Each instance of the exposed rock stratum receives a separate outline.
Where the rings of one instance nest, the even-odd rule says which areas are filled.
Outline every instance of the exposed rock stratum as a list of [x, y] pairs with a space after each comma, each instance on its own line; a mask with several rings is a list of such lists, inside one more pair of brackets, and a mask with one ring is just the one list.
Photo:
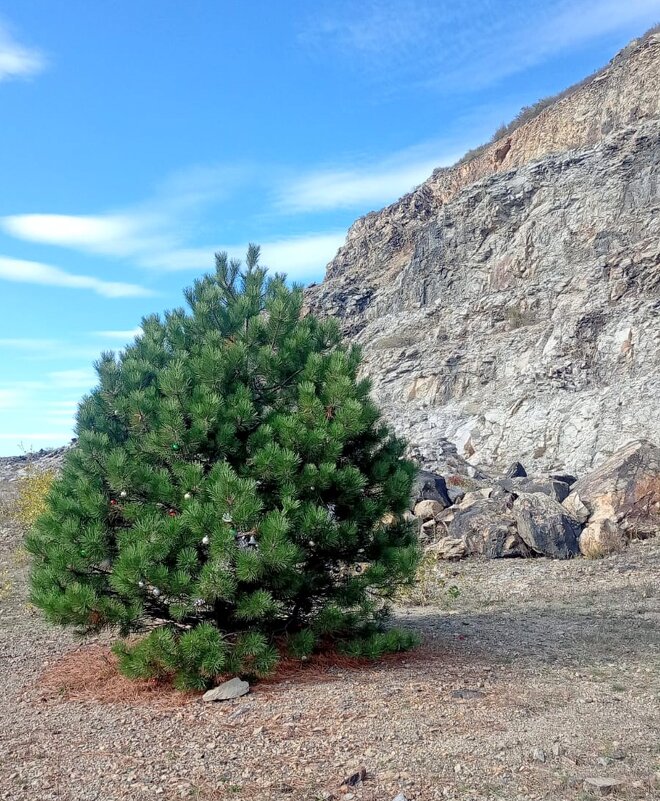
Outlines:
[[387, 417], [428, 469], [438, 469], [448, 440], [456, 446], [456, 454], [474, 465], [505, 465], [518, 457], [538, 473], [561, 469], [584, 472], [633, 439], [660, 441], [660, 36], [654, 33], [632, 43], [595, 77], [465, 163], [436, 171], [426, 182], [394, 204], [357, 221], [327, 271], [324, 282], [307, 290], [308, 307], [321, 314], [338, 316], [347, 336], [364, 347], [365, 371], [373, 379], [374, 393]]

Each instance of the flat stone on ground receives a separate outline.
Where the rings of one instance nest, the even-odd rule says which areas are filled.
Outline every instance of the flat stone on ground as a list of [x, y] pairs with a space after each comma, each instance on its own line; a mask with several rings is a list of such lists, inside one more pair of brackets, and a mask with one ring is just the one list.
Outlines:
[[584, 780], [584, 789], [588, 791], [597, 792], [603, 795], [607, 795], [624, 784], [623, 781], [607, 777], [591, 777]]
[[249, 692], [250, 686], [248, 682], [244, 681], [237, 677], [235, 677], [207, 691], [203, 696], [202, 700], [208, 702], [230, 700], [243, 696]]

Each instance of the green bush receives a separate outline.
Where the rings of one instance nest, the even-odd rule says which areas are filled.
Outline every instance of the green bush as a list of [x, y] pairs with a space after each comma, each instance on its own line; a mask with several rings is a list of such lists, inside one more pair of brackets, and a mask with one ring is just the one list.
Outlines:
[[418, 560], [417, 537], [403, 518], [416, 469], [403, 457], [404, 443], [392, 436], [369, 396], [369, 381], [358, 379], [359, 350], [342, 345], [336, 322], [302, 315], [302, 289], [288, 289], [283, 276], [268, 277], [258, 263], [258, 247], [249, 247], [246, 269], [218, 253], [215, 273], [199, 279], [184, 293], [190, 311], [181, 308], [142, 320], [143, 333], [118, 356], [105, 352], [96, 366], [100, 384], [81, 402], [77, 416], [78, 446], [71, 450], [27, 543], [34, 558], [31, 599], [51, 621], [89, 631], [115, 626], [124, 635], [151, 627], [147, 637], [122, 641], [116, 647], [121, 669], [131, 677], [172, 677], [179, 688], [204, 687], [219, 674], [265, 675], [273, 669], [283, 649], [302, 658], [329, 641], [352, 653], [372, 656], [413, 645], [411, 636], [384, 629], [390, 600], [400, 586], [412, 581]]

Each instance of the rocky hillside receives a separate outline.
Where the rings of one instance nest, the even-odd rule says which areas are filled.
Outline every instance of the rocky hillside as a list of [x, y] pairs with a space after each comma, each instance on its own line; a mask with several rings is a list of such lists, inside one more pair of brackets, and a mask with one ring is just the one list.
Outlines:
[[339, 317], [348, 336], [363, 345], [367, 372], [373, 378], [375, 395], [398, 431], [405, 435], [428, 468], [438, 468], [449, 440], [473, 465], [501, 465], [519, 457], [539, 472], [562, 469], [584, 472], [627, 442], [640, 437], [660, 441], [660, 111], [660, 34], [654, 33], [632, 43], [592, 79], [468, 161], [437, 172], [413, 192], [387, 208], [356, 221], [321, 284], [307, 290], [310, 309]]

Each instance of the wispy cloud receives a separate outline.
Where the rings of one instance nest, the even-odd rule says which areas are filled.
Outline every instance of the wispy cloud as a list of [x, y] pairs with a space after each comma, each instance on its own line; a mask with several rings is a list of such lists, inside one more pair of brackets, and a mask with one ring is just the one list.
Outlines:
[[44, 54], [38, 49], [21, 44], [14, 38], [6, 25], [0, 19], [0, 81], [34, 76], [44, 70], [47, 63]]
[[100, 337], [105, 339], [121, 341], [128, 341], [143, 333], [142, 328], [138, 326], [138, 327], [128, 330], [105, 330], [92, 332], [94, 336]]
[[296, 178], [280, 187], [276, 204], [283, 211], [296, 213], [371, 206], [379, 207], [396, 199], [427, 179], [436, 167], [449, 165], [459, 157], [460, 149], [450, 153], [441, 143], [428, 143], [424, 145], [404, 150], [375, 162], [365, 164], [363, 159], [360, 165], [341, 166], [318, 169]]
[[182, 246], [202, 206], [216, 202], [227, 197], [251, 173], [251, 168], [209, 165], [192, 167], [174, 173], [157, 186], [152, 196], [141, 202], [122, 209], [92, 215], [64, 214], [16, 214], [0, 218], [0, 228], [9, 235], [22, 240], [68, 248], [96, 255], [126, 259], [139, 263], [151, 254], [166, 252]]
[[98, 382], [98, 377], [92, 369], [85, 368], [54, 371], [48, 372], [48, 378], [54, 388], [63, 389], [89, 389]]
[[[280, 239], [261, 243], [261, 257], [260, 262], [274, 272], [284, 272], [292, 279], [309, 277], [325, 267], [345, 239], [345, 231], [328, 232]], [[232, 258], [243, 259], [249, 243], [221, 244], [206, 247], [182, 249], [153, 257], [145, 263], [152, 268], [168, 271], [208, 269], [213, 259], [214, 252], [225, 251]]]
[[15, 351], [21, 354], [22, 361], [39, 362], [60, 362], [63, 358], [70, 359], [79, 359], [92, 360], [99, 357], [102, 349], [100, 344], [94, 346], [87, 337], [76, 336], [75, 339], [55, 339], [22, 337], [18, 338], [0, 338], [0, 349], [7, 351]]
[[359, 4], [345, 0], [336, 0], [325, 14], [317, 9], [304, 26], [299, 39], [319, 58], [340, 57], [361, 70], [388, 91], [395, 85], [400, 91], [423, 86], [448, 91], [483, 88], [573, 47], [619, 31], [629, 35], [631, 27], [643, 27], [655, 23], [660, 13], [659, 0], [459, 0], [453, 3], [439, 4], [433, 0], [370, 0]]
[[155, 294], [150, 290], [136, 284], [108, 281], [92, 276], [72, 274], [56, 267], [38, 262], [4, 257], [0, 257], [0, 279], [15, 282], [80, 289], [88, 289], [99, 295], [110, 298], [121, 298], [147, 296]]
[[428, 3], [415, 0], [365, 0], [359, 4], [344, 1], [333, 4], [333, 10], [327, 15], [315, 8], [314, 15], [307, 20], [300, 33], [300, 42], [326, 53], [329, 45], [349, 56], [358, 54], [371, 64], [380, 64], [406, 56], [407, 50], [426, 38], [429, 27], [437, 27], [437, 17], [446, 16], [436, 2], [433, 7]]
[[133, 216], [126, 214], [87, 215], [39, 214], [12, 215], [2, 218], [1, 224], [4, 231], [14, 237], [28, 241], [61, 246], [96, 254], [120, 257], [134, 256], [174, 245], [177, 241], [165, 232], [166, 223], [161, 216], [137, 211]]
[[40, 338], [0, 338], [0, 347], [5, 348], [10, 348], [23, 351], [38, 352], [51, 351], [62, 344], [60, 340]]
[[[220, 198], [228, 199], [240, 181], [253, 180], [254, 195], [264, 199], [264, 207], [251, 209], [251, 213], [261, 221], [279, 219], [292, 215], [314, 215], [340, 210], [353, 210], [359, 214], [393, 201], [426, 179], [436, 167], [452, 163], [465, 150], [465, 144], [445, 139], [424, 142], [375, 159], [362, 154], [304, 171], [272, 165], [257, 171], [216, 167], [196, 167], [176, 174], [165, 180], [151, 198], [131, 208], [94, 215], [32, 214], [11, 215], [0, 218], [0, 229], [15, 238], [130, 261], [140, 267], [158, 271], [207, 270], [213, 266], [213, 253], [225, 249], [233, 257], [243, 258], [248, 243], [219, 238], [205, 245], [189, 244], [192, 240], [198, 240], [204, 217]], [[261, 240], [263, 263], [296, 279], [316, 277], [334, 255], [344, 238], [344, 230], [337, 230], [335, 221], [330, 229], [316, 223], [313, 230], [294, 235]], [[104, 284], [96, 290], [109, 295], [114, 285]], [[75, 285], [71, 277], [64, 278], [60, 272], [57, 279], [69, 286]]]

